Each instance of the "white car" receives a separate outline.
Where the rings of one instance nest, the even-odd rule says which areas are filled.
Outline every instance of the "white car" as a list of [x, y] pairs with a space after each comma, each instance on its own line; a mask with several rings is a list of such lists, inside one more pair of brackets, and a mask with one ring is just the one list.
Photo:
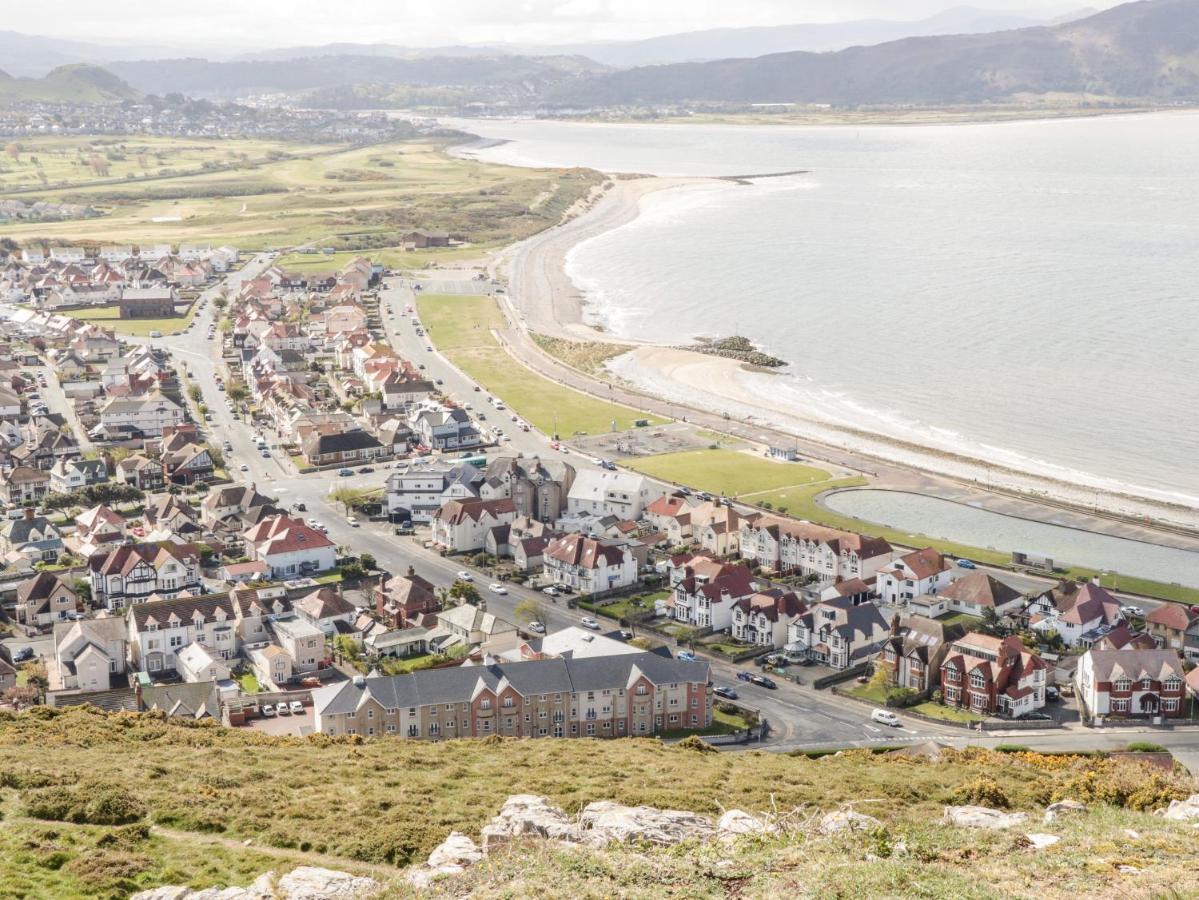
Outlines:
[[351, 516], [346, 519], [348, 525], [354, 528], [361, 527], [358, 521], [355, 517]]
[[270, 718], [275, 717], [276, 713], [274, 706], [271, 704], [265, 704], [260, 709], [260, 714], [265, 718]]
[[294, 715], [303, 715], [305, 711], [302, 701], [294, 700], [289, 703], [290, 712]]
[[248, 471], [249, 467], [246, 463], [242, 463], [239, 467], [240, 471], [244, 472]]
[[291, 716], [291, 711], [286, 702], [279, 702], [276, 706], [276, 713], [280, 716]]
[[535, 633], [544, 634], [546, 630], [544, 624], [538, 621], [529, 622], [529, 630]]
[[473, 581], [473, 575], [469, 572], [465, 570], [461, 570], [456, 573], [456, 577], [460, 580], [464, 581], [469, 582]]
[[871, 718], [874, 722], [892, 727], [899, 727], [901, 723], [897, 715], [893, 711], [882, 709], [874, 709], [871, 714]]
[[598, 621], [592, 617], [583, 617], [581, 620], [581, 626], [594, 630], [600, 630], [601, 627]]
[[542, 593], [548, 596], [555, 597], [559, 596], [559, 590], [554, 586], [549, 586], [542, 589]]
[[1133, 617], [1144, 618], [1144, 612], [1142, 608], [1137, 606], [1133, 606], [1124, 606], [1120, 608], [1120, 612], [1127, 617]]
[[506, 587], [499, 583], [493, 583], [489, 585], [489, 591], [499, 595], [505, 595], [509, 592]]

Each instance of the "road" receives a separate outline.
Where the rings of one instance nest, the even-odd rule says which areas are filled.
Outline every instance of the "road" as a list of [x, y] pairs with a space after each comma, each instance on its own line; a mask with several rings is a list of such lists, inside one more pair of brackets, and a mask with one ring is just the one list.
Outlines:
[[[1199, 759], [1199, 731], [1143, 729], [1121, 731], [1063, 730], [982, 734], [900, 715], [903, 725], [896, 730], [870, 723], [869, 706], [782, 680], [774, 691], [736, 680], [739, 667], [720, 660], [711, 660], [713, 683], [735, 687], [742, 703], [760, 710], [772, 725], [772, 733], [762, 748], [776, 750], [881, 746], [935, 740], [960, 746], [1019, 742], [1040, 749], [1117, 748], [1149, 730], [1153, 740]], [[252, 428], [244, 421], [234, 421], [225, 403], [217, 402], [216, 376], [221, 342], [202, 339], [216, 312], [211, 302], [196, 319], [195, 339], [178, 346], [170, 337], [156, 340], [186, 361], [214, 416], [210, 426], [217, 440], [229, 440], [234, 449], [226, 454], [232, 478], [256, 483], [261, 491], [278, 497], [281, 505], [307, 504], [307, 517], [321, 521], [336, 544], [374, 556], [382, 570], [398, 575], [411, 566], [437, 588], [452, 585], [464, 563], [425, 549], [421, 537], [396, 537], [387, 526], [365, 523], [355, 528], [348, 523], [340, 506], [330, 501], [327, 492], [340, 481], [332, 471], [299, 477], [289, 463], [263, 458], [254, 445]], [[483, 393], [422, 338], [418, 338], [403, 309], [414, 301], [410, 283], [389, 278], [380, 294], [380, 313], [387, 334], [399, 354], [424, 365], [427, 377], [442, 380], [441, 390], [461, 402], [479, 406]], [[489, 592], [487, 572], [474, 571], [474, 583], [486, 599], [489, 610], [521, 625], [527, 624], [514, 611], [525, 600], [539, 604], [539, 614], [550, 631], [578, 624], [585, 612], [566, 609], [564, 602], [553, 603], [537, 590], [509, 584], [505, 596]], [[545, 435], [504, 427], [510, 438], [503, 451], [564, 458], [578, 466], [580, 457], [552, 452]], [[269, 256], [258, 256], [227, 281], [232, 294], [243, 280], [254, 277], [270, 264]], [[1018, 587], [1045, 583], [1044, 579], [1017, 577], [1003, 571], [1003, 578]], [[383, 483], [385, 471], [352, 479], [355, 486]], [[244, 473], [237, 468], [243, 461], [248, 467]]]

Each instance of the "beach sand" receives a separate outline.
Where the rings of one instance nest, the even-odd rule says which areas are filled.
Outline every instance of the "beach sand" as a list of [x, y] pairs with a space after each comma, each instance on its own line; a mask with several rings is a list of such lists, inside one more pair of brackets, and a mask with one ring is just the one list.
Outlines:
[[[855, 468], [898, 483], [903, 476], [887, 478], [888, 469], [895, 467], [1004, 492], [1144, 520], [1148, 519], [1199, 530], [1199, 510], [1157, 498], [1128, 495], [1119, 485], [1099, 479], [1073, 480], [966, 457], [948, 450], [914, 444], [822, 420], [798, 406], [767, 405], [760, 390], [749, 389], [747, 367], [736, 361], [639, 341], [633, 336], [609, 336], [586, 323], [585, 297], [566, 273], [566, 256], [575, 245], [636, 219], [644, 198], [655, 192], [717, 186], [735, 190], [736, 185], [715, 178], [615, 178], [572, 213], [564, 224], [500, 252], [492, 268], [507, 277], [510, 289], [505, 301], [512, 318], [529, 332], [574, 340], [610, 341], [640, 347], [609, 362], [613, 374], [647, 394], [679, 405], [678, 416], [686, 416], [686, 408], [724, 416], [762, 428], [759, 438], [765, 445], [785, 434], [808, 442], [801, 452], [816, 459], [854, 455], [859, 461]], [[753, 378], [770, 377], [757, 370]]]

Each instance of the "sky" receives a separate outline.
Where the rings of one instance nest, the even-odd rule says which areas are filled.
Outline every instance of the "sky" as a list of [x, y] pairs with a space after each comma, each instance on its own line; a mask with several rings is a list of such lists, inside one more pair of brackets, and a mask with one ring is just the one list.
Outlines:
[[[0, 0], [0, 29], [101, 43], [143, 43], [236, 50], [346, 41], [360, 43], [384, 42], [413, 46], [488, 42], [565, 43], [599, 40], [628, 40], [669, 33], [721, 27], [845, 21], [860, 18], [919, 19], [957, 4], [952, 0], [655, 0], [336, 0], [54, 0], [52, 19], [44, 6], [24, 0]], [[975, 0], [969, 6], [1053, 16], [1082, 7], [1106, 8], [1116, 4], [1109, 0]]]

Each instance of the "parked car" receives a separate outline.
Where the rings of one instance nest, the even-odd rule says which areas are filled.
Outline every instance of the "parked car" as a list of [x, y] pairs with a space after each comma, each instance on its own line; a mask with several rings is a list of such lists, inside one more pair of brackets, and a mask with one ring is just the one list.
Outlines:
[[676, 654], [676, 659], [683, 661], [696, 661], [696, 657], [694, 653], [690, 651], [682, 650]]
[[360, 524], [357, 519], [353, 516], [349, 516], [346, 520], [349, 525], [354, 528], [360, 527]]
[[302, 715], [306, 712], [302, 702], [298, 700], [294, 700], [289, 703], [290, 712], [295, 715]]
[[623, 629], [618, 633], [622, 639], [627, 641], [632, 639], [634, 635], [632, 631]]
[[875, 708], [871, 714], [871, 718], [874, 722], [892, 727], [899, 727], [901, 723], [897, 715], [893, 712], [889, 710]]
[[240, 471], [244, 472], [248, 471], [248, 465], [244, 463], [242, 463], [239, 467]]
[[548, 596], [553, 597], [557, 597], [559, 593], [557, 588], [553, 586], [549, 586], [542, 589], [542, 593]]
[[721, 686], [715, 687], [713, 693], [717, 696], [731, 700], [736, 700], [739, 696], [735, 689], [731, 687]]
[[1127, 617], [1132, 617], [1143, 618], [1145, 614], [1143, 609], [1141, 607], [1132, 605], [1120, 607], [1120, 612]]
[[601, 627], [599, 622], [594, 617], [583, 617], [581, 620], [581, 625], [586, 628], [594, 630], [600, 630]]
[[776, 683], [768, 677], [759, 674], [751, 675], [751, 681], [758, 686], [769, 689], [776, 689], [777, 687]]
[[354, 475], [353, 471], [347, 468], [343, 468], [338, 471], [338, 477], [350, 477]]
[[276, 713], [274, 706], [271, 704], [265, 704], [260, 709], [260, 714], [265, 718], [270, 718], [275, 717]]
[[359, 470], [359, 474], [370, 474], [376, 472], [375, 468], [369, 466], [365, 466]]
[[276, 712], [279, 716], [291, 716], [291, 710], [286, 702], [280, 702], [275, 706]]
[[539, 621], [534, 621], [529, 623], [528, 627], [530, 631], [540, 634], [544, 634], [546, 630], [544, 624]]
[[394, 528], [394, 534], [398, 536], [406, 536], [415, 534], [415, 529], [409, 524], [406, 525], [402, 524]]
[[268, 459], [270, 458], [270, 453], [268, 450], [264, 449], [260, 451], [261, 458]]
[[469, 582], [473, 581], [473, 574], [466, 570], [460, 570], [456, 573], [456, 577], [460, 580]]
[[740, 680], [747, 682], [752, 682], [754, 677], [753, 673], [745, 671], [737, 671], [736, 677]]
[[1060, 698], [1060, 690], [1055, 686], [1050, 685], [1046, 689], [1046, 700], [1049, 702], [1057, 702]]
[[301, 512], [307, 512], [307, 505], [303, 502], [298, 502], [294, 507], [296, 511]]
[[509, 592], [501, 583], [491, 583], [489, 586], [489, 591], [499, 595], [505, 595]]
[[972, 570], [977, 569], [977, 565], [971, 560], [963, 558], [957, 560], [956, 565], [962, 568]]
[[34, 658], [34, 650], [30, 647], [24, 647], [13, 654], [13, 662], [20, 663], [28, 661]]

